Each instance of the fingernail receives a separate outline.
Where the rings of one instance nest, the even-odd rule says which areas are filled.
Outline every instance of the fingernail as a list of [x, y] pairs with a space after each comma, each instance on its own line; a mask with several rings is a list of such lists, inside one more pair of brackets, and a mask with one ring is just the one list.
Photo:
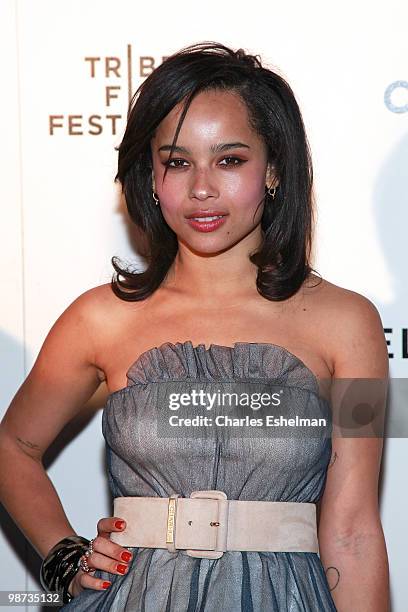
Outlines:
[[131, 559], [131, 555], [132, 556], [130, 552], [123, 552], [121, 555], [121, 559], [127, 562]]
[[102, 584], [102, 588], [105, 589], [107, 589], [111, 584], [110, 582], [106, 581], [105, 580]]
[[124, 526], [124, 521], [122, 520], [120, 520], [115, 522], [115, 527], [119, 529], [122, 529]]
[[124, 574], [126, 571], [126, 566], [122, 564], [118, 564], [116, 568], [116, 569], [119, 573]]

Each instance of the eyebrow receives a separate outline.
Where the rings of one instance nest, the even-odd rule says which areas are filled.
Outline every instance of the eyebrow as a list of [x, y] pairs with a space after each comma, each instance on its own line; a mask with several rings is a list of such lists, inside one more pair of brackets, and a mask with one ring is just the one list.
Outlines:
[[[212, 153], [217, 153], [236, 148], [245, 148], [250, 149], [249, 145], [239, 142], [234, 142], [230, 143], [221, 143], [214, 145], [209, 148]], [[173, 150], [176, 152], [189, 154], [191, 152], [187, 148], [180, 146], [176, 145]], [[171, 151], [171, 145], [166, 144], [160, 147], [157, 151]]]

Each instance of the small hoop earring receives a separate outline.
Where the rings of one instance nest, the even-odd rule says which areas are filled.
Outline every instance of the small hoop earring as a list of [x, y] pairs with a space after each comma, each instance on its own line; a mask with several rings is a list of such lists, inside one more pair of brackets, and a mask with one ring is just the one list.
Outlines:
[[273, 187], [272, 186], [268, 188], [267, 187], [267, 192], [272, 198], [273, 200], [275, 197], [276, 191], [276, 187], [271, 188]]
[[152, 195], [153, 199], [154, 199], [156, 207], [158, 204], [159, 206], [159, 199], [153, 190]]

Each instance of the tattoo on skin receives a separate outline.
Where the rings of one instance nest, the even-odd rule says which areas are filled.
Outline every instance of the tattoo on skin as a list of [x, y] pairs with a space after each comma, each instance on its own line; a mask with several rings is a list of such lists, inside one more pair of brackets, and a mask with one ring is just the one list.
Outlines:
[[335, 450], [334, 455], [332, 455], [332, 458], [329, 464], [328, 468], [332, 467], [334, 464], [337, 458], [337, 453]]
[[[328, 583], [329, 583], [329, 589], [330, 591], [334, 590], [337, 586], [339, 582], [340, 576], [339, 570], [335, 567], [334, 566], [330, 566], [325, 571]], [[335, 586], [330, 586], [330, 581], [334, 581], [337, 580], [334, 585]]]
[[33, 443], [28, 440], [22, 440], [21, 438], [17, 437], [17, 439], [20, 443], [29, 448], [32, 450], [41, 450], [39, 445]]

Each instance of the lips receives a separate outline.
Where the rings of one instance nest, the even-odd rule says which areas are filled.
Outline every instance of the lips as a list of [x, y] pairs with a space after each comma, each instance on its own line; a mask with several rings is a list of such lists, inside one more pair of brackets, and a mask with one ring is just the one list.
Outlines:
[[210, 215], [206, 211], [205, 217], [201, 216], [187, 218], [187, 222], [191, 228], [192, 228], [196, 231], [205, 233], [215, 231], [225, 223], [227, 219], [227, 215]]
[[212, 217], [225, 216], [228, 214], [223, 211], [213, 210], [207, 210], [205, 211], [201, 210], [197, 210], [187, 215], [186, 216], [187, 219], [195, 218]]

